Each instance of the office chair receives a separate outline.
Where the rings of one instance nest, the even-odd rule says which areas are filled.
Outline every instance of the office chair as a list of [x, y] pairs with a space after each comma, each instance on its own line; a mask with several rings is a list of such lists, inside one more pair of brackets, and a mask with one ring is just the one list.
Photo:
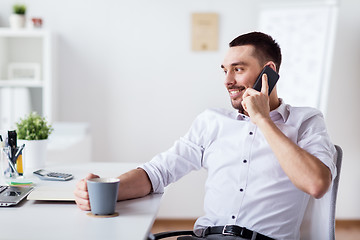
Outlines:
[[337, 153], [336, 160], [337, 175], [333, 182], [332, 188], [320, 199], [310, 198], [310, 199], [305, 212], [300, 231], [301, 240], [315, 240], [324, 239], [335, 240], [335, 217], [336, 203], [339, 181], [342, 162], [342, 158], [343, 154], [342, 150], [340, 146], [335, 145]]
[[[329, 240], [335, 240], [335, 217], [336, 203], [339, 181], [342, 162], [342, 158], [343, 154], [341, 147], [335, 144], [336, 152], [336, 156], [335, 161], [337, 174], [330, 189], [321, 199], [317, 199], [310, 197], [304, 216], [300, 229], [300, 240], [320, 240], [324, 239]], [[183, 236], [185, 235], [190, 236], [195, 236], [193, 231], [171, 231], [169, 232], [163, 232], [149, 235], [148, 240], [154, 240], [177, 236]]]

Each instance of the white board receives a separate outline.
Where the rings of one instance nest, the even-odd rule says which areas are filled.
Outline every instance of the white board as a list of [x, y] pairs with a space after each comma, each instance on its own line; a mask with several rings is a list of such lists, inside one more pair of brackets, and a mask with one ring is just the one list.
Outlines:
[[285, 102], [295, 106], [310, 106], [320, 109], [325, 115], [328, 88], [330, 77], [331, 62], [336, 25], [337, 7], [336, 3], [332, 2], [326, 2], [319, 4], [294, 4], [270, 6], [261, 6], [259, 18], [259, 30], [269, 34], [278, 42], [282, 50], [283, 60], [280, 69], [280, 78], [278, 84], [278, 89], [279, 97], [283, 98]]

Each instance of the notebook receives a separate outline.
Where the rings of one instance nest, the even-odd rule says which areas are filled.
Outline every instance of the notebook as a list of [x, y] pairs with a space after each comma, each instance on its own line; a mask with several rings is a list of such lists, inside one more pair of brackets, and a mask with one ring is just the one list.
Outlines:
[[75, 201], [75, 197], [73, 192], [74, 188], [64, 187], [57, 187], [45, 186], [41, 186], [39, 187], [38, 187], [28, 195], [27, 200], [31, 200], [52, 201]]
[[16, 205], [22, 201], [34, 188], [32, 187], [25, 187], [7, 186], [0, 186], [0, 206], [12, 206]]

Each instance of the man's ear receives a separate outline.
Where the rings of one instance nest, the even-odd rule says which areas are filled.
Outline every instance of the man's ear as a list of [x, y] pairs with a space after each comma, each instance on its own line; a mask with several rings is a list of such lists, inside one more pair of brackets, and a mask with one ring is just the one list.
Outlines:
[[269, 61], [264, 65], [267, 66], [268, 65], [269, 66], [276, 72], [277, 72], [276, 65], [273, 61]]

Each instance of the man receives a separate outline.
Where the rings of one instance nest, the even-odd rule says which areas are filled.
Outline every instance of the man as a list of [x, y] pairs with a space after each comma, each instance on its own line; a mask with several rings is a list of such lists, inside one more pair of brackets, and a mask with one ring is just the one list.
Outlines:
[[[328, 190], [336, 173], [334, 162], [335, 149], [328, 136], [322, 115], [318, 110], [310, 108], [291, 107], [278, 98], [276, 86], [268, 96], [268, 85], [266, 73], [262, 77], [262, 87], [260, 93], [252, 88], [263, 67], [269, 66], [278, 73], [281, 63], [281, 51], [277, 43], [268, 35], [258, 32], [252, 32], [239, 36], [233, 40], [221, 66], [225, 74], [225, 85], [228, 90], [232, 105], [237, 111], [220, 110], [222, 109], [207, 110], [198, 116], [187, 134], [175, 143], [171, 149], [157, 156], [140, 168], [131, 171], [120, 176], [121, 182], [118, 200], [144, 196], [152, 192], [163, 192], [165, 186], [177, 180], [189, 172], [203, 167], [208, 170], [204, 203], [205, 215], [197, 220], [194, 227], [195, 235], [209, 239], [229, 239], [221, 231], [237, 234], [232, 239], [299, 239], [299, 229], [309, 197], [321, 198]], [[84, 210], [90, 210], [85, 179], [78, 183], [75, 193], [78, 206]], [[95, 177], [90, 175], [86, 178]]]

